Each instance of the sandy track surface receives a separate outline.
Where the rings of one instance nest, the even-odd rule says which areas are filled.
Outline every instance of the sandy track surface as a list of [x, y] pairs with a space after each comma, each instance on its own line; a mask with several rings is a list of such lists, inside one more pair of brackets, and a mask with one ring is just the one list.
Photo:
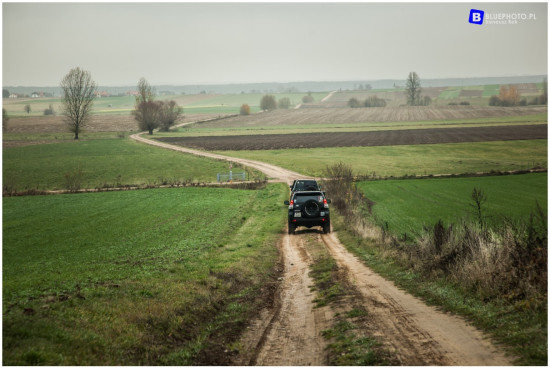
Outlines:
[[330, 253], [340, 267], [344, 268], [351, 282], [357, 289], [370, 316], [374, 327], [373, 335], [392, 348], [402, 365], [451, 365], [468, 366], [491, 365], [503, 366], [513, 364], [510, 360], [486, 339], [483, 334], [468, 324], [461, 318], [444, 313], [399, 289], [391, 282], [376, 274], [342, 246], [334, 232], [321, 236]]
[[[471, 326], [461, 318], [444, 313], [399, 289], [392, 283], [379, 276], [345, 249], [334, 233], [318, 236], [318, 244], [324, 244], [340, 268], [344, 270], [350, 283], [355, 286], [370, 317], [369, 329], [366, 333], [377, 338], [392, 351], [402, 365], [511, 365], [512, 361], [496, 348], [482, 333]], [[312, 261], [306, 250], [301, 234], [291, 236], [284, 234], [279, 245], [285, 269], [274, 308], [263, 312], [249, 327], [241, 340], [243, 347], [235, 361], [236, 365], [327, 365], [326, 342], [320, 332], [331, 327], [333, 317], [329, 308], [314, 308], [315, 293], [309, 289], [314, 284], [309, 277], [309, 268]], [[272, 179], [287, 183], [304, 176], [294, 172], [261, 162], [230, 157], [171, 145], [151, 140], [137, 134], [130, 137], [138, 141], [164, 148], [197, 155], [240, 163], [262, 171]]]

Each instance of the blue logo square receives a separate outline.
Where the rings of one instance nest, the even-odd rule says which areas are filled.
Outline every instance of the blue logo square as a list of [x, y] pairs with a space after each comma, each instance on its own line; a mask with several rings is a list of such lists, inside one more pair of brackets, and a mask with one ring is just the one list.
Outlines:
[[475, 24], [479, 24], [479, 25], [483, 24], [484, 16], [484, 11], [480, 10], [472, 9], [470, 11], [469, 19], [469, 23]]

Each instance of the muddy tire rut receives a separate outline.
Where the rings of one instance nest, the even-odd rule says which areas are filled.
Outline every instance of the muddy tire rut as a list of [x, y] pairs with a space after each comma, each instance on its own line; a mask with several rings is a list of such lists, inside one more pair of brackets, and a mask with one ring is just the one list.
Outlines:
[[[375, 273], [348, 251], [339, 241], [336, 233], [317, 234], [316, 242], [327, 249], [347, 278], [348, 283], [355, 287], [355, 296], [368, 312], [369, 318], [365, 333], [378, 339], [396, 358], [401, 365], [498, 365], [512, 365], [513, 360], [499, 349], [482, 333], [470, 325], [463, 319], [440, 311], [405, 292]], [[233, 360], [234, 365], [272, 365], [279, 366], [328, 365], [327, 341], [320, 332], [334, 326], [334, 312], [328, 307], [316, 308], [314, 301], [317, 294], [311, 289], [313, 283], [309, 275], [312, 260], [305, 247], [305, 234], [288, 235], [285, 230], [279, 243], [284, 271], [273, 308], [262, 311], [256, 320], [252, 321], [241, 339], [241, 350]], [[272, 165], [261, 162], [235, 158], [171, 145], [147, 139], [139, 135], [133, 135], [133, 139], [160, 147], [207, 157], [231, 161], [256, 168], [276, 181], [291, 183], [293, 179], [305, 177], [297, 173]]]

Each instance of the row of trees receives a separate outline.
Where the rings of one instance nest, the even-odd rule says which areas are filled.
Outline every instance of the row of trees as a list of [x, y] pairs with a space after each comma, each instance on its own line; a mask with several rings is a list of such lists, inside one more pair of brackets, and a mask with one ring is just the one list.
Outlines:
[[[277, 101], [273, 95], [267, 94], [262, 97], [260, 103], [260, 109], [264, 111], [269, 111], [274, 110], [278, 108], [283, 109], [289, 109], [291, 102], [288, 97], [283, 97]], [[310, 91], [307, 95], [302, 97], [302, 103], [311, 103], [315, 101]], [[241, 113], [242, 115], [242, 110]]]
[[372, 96], [367, 98], [364, 102], [360, 102], [359, 100], [355, 98], [351, 98], [348, 102], [348, 107], [354, 108], [365, 107], [385, 107], [387, 102], [383, 99], [376, 96]]

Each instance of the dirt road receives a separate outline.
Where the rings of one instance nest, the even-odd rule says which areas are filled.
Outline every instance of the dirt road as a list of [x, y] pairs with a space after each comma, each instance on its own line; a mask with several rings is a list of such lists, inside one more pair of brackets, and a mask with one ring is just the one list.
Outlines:
[[[339, 241], [336, 232], [324, 235], [319, 234], [317, 241], [326, 247], [331, 255], [345, 272], [350, 282], [355, 288], [371, 319], [370, 329], [367, 333], [375, 337], [396, 355], [397, 360], [403, 365], [511, 365], [513, 361], [500, 351], [480, 332], [460, 318], [444, 313], [399, 289], [392, 283], [379, 276], [346, 250]], [[313, 283], [309, 276], [309, 270], [312, 260], [305, 247], [303, 237], [299, 235], [283, 235], [280, 246], [286, 269], [279, 289], [278, 302], [273, 310], [267, 310], [249, 327], [242, 340], [243, 347], [235, 362], [238, 365], [327, 365], [326, 341], [320, 334], [334, 323], [330, 307], [314, 308], [315, 294], [310, 289]], [[207, 157], [235, 162], [252, 167], [263, 172], [271, 178], [284, 183], [304, 176], [291, 171], [261, 162], [235, 158], [184, 148], [150, 140], [140, 135], [133, 135], [132, 139], [160, 147]]]
[[285, 169], [258, 161], [236, 158], [198, 150], [181, 147], [145, 138], [141, 132], [130, 136], [134, 140], [162, 148], [169, 149], [184, 153], [193, 154], [199, 156], [238, 163], [258, 170], [264, 173], [266, 176], [274, 181], [288, 182], [292, 183], [292, 179], [307, 178], [301, 174]]

